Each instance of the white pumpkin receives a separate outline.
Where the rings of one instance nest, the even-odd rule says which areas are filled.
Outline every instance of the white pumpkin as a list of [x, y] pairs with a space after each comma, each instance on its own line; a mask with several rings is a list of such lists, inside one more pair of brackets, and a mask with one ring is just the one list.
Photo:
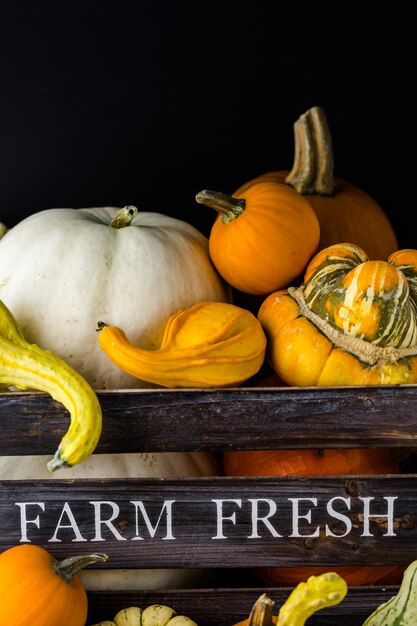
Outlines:
[[[133, 478], [144, 477], [149, 478], [168, 477], [175, 478], [221, 475], [221, 464], [216, 454], [198, 452], [192, 453], [169, 453], [123, 454], [119, 455], [107, 454], [94, 454], [81, 464], [52, 473], [47, 470], [46, 464], [50, 457], [41, 455], [20, 457], [0, 456], [0, 479], [15, 480], [50, 479], [72, 479]], [[87, 590], [109, 590], [152, 589], [175, 588], [198, 586], [209, 581], [214, 571], [191, 568], [187, 569], [105, 569], [98, 566], [97, 569], [89, 568], [78, 573]], [[101, 545], [100, 551], [106, 551]]]
[[[16, 318], [26, 339], [57, 354], [87, 379], [95, 389], [119, 389], [151, 386], [119, 370], [99, 348], [96, 329], [98, 320], [123, 328], [131, 340], [139, 346], [150, 349], [158, 348], [168, 317], [181, 308], [190, 306], [200, 301], [230, 301], [230, 290], [222, 281], [210, 261], [207, 239], [190, 224], [161, 214], [140, 212], [123, 228], [109, 226], [119, 209], [113, 207], [80, 209], [49, 209], [34, 214], [5, 232], [0, 242], [0, 297]], [[0, 457], [0, 480], [29, 479], [152, 477], [180, 477], [217, 475], [219, 471], [216, 457], [205, 452], [182, 453], [95, 455], [73, 468], [64, 468], [52, 474], [46, 470], [47, 456]], [[81, 574], [88, 589], [138, 589], [192, 586], [206, 573], [202, 571], [166, 569], [144, 570], [98, 570], [88, 569]]]
[[119, 209], [113, 207], [81, 209], [49, 209], [33, 214], [7, 231], [0, 241], [0, 298], [15, 316], [27, 340], [55, 353], [86, 378], [94, 389], [110, 389], [147, 387], [151, 386], [132, 377], [113, 365], [98, 345], [97, 322], [101, 321], [123, 328], [132, 342], [143, 348], [152, 349], [159, 347], [167, 320], [175, 311], [202, 301], [229, 301], [229, 291], [210, 261], [207, 238], [186, 222], [159, 213], [138, 212], [129, 225], [115, 228], [109, 225]]

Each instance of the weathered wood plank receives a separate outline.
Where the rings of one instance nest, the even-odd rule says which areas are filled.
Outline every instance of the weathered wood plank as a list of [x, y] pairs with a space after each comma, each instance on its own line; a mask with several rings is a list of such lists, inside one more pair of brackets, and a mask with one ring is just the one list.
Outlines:
[[[403, 386], [329, 388], [301, 388], [201, 390], [142, 390], [98, 392], [104, 418], [103, 430], [97, 452], [106, 453], [196, 450], [253, 449], [377, 446], [405, 447], [417, 445], [417, 385]], [[0, 455], [53, 454], [69, 423], [69, 416], [65, 409], [46, 395], [38, 392], [31, 393], [8, 392], [0, 394]]]
[[[202, 626], [230, 626], [247, 617], [253, 604], [262, 593], [266, 593], [276, 603], [275, 615], [292, 590], [285, 588], [247, 588], [221, 589], [194, 590], [119, 592], [88, 592], [89, 612], [87, 624], [92, 624], [101, 620], [112, 618], [119, 609], [131, 606], [139, 606], [143, 608], [154, 603], [165, 604], [174, 608], [178, 614], [185, 614]], [[381, 604], [397, 593], [398, 587], [351, 587], [343, 602], [335, 607], [324, 609], [308, 620], [309, 625], [326, 626], [361, 626], [366, 618]]]
[[101, 567], [185, 567], [222, 568], [312, 564], [325, 566], [367, 564], [408, 564], [417, 554], [417, 508], [415, 475], [387, 476], [292, 478], [222, 478], [77, 481], [4, 481], [0, 483], [0, 550], [22, 542], [32, 541], [52, 551], [57, 558], [94, 551], [107, 552], [111, 559]]

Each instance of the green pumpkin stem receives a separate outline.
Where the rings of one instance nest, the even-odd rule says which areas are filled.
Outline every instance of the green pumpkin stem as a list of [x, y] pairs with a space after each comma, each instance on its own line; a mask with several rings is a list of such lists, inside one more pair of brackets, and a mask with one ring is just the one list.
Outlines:
[[138, 213], [137, 207], [130, 205], [123, 208], [119, 209], [114, 215], [111, 221], [110, 226], [113, 228], [118, 229], [123, 228], [129, 226]]
[[300, 116], [294, 125], [295, 153], [293, 167], [285, 182], [301, 194], [314, 194], [328, 196], [332, 195], [335, 187], [335, 182], [333, 174], [334, 162], [332, 140], [326, 117], [322, 108], [316, 106], [310, 109]]
[[97, 562], [105, 562], [109, 558], [107, 554], [91, 554], [87, 555], [84, 555], [69, 557], [61, 561], [56, 561], [53, 566], [55, 572], [59, 576], [67, 583], [69, 584], [76, 573], [82, 569]]
[[195, 198], [198, 203], [203, 204], [216, 210], [221, 216], [222, 222], [227, 223], [236, 219], [245, 209], [246, 203], [246, 199], [238, 199], [226, 194], [219, 192], [207, 190], [203, 190], [197, 194]]
[[272, 613], [273, 607], [275, 603], [266, 594], [262, 594], [257, 600], [253, 606], [249, 616], [248, 626], [273, 626]]

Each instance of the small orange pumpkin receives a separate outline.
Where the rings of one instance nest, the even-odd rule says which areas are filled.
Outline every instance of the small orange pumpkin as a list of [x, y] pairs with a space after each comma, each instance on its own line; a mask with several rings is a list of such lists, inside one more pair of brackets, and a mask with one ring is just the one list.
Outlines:
[[218, 211], [218, 215], [212, 227], [209, 239], [209, 249], [211, 258], [218, 271], [231, 286], [247, 294], [260, 295], [269, 293], [287, 285], [302, 272], [316, 249], [319, 241], [320, 232], [318, 220], [308, 201], [295, 191], [286, 185], [273, 182], [262, 182], [233, 197], [222, 193], [205, 190], [197, 194], [196, 200]]
[[258, 317], [268, 338], [267, 359], [276, 372], [288, 385], [303, 386], [328, 386], [417, 383], [417, 250], [401, 250], [394, 253], [385, 261], [371, 261], [362, 249], [351, 244], [340, 244], [329, 247], [315, 255], [307, 267], [303, 285], [270, 294], [261, 305]]
[[85, 626], [88, 604], [85, 590], [80, 580], [75, 574], [82, 568], [99, 561], [106, 561], [108, 557], [103, 554], [96, 554], [71, 557], [60, 562], [56, 561], [50, 553], [39, 545], [23, 544], [5, 550], [0, 556], [0, 615], [3, 623], [16, 626]]
[[334, 178], [333, 172], [334, 164], [332, 140], [326, 117], [322, 108], [316, 106], [306, 111], [294, 124], [295, 146], [295, 156], [292, 170], [273, 171], [259, 176], [240, 186], [232, 195], [238, 197], [247, 192], [250, 187], [261, 182], [270, 182], [287, 183], [307, 198], [317, 215], [320, 225], [320, 239], [318, 250], [343, 241], [349, 241], [367, 250], [370, 259], [384, 259], [398, 248], [397, 237], [386, 214], [376, 201], [365, 192], [349, 182], [339, 178]]
[[[350, 448], [351, 449], [299, 450], [240, 451], [227, 451], [222, 454], [225, 476], [313, 476], [359, 474], [367, 475], [393, 473], [400, 473], [399, 465], [390, 449]], [[344, 578], [349, 585], [385, 584], [396, 584], [401, 581], [404, 566], [336, 566], [331, 569]], [[328, 571], [328, 567], [312, 566], [303, 566], [299, 567], [272, 567], [256, 568], [255, 574], [269, 586], [294, 586], [313, 575], [317, 576]]]

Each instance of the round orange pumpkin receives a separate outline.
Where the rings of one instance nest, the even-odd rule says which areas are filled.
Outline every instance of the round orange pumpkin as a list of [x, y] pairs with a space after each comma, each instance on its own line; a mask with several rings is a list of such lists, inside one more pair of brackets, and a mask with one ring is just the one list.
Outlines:
[[364, 191], [347, 181], [333, 176], [333, 155], [332, 140], [324, 111], [319, 107], [313, 107], [298, 118], [294, 125], [295, 145], [295, 156], [292, 170], [273, 171], [256, 177], [239, 187], [232, 195], [239, 197], [254, 185], [263, 182], [272, 182], [285, 183], [293, 187], [307, 198], [317, 215], [320, 225], [320, 238], [318, 250], [343, 241], [349, 241], [367, 250], [370, 259], [380, 259], [385, 258], [398, 248], [397, 237], [386, 214], [376, 201]]
[[99, 561], [107, 561], [107, 555], [97, 554], [70, 557], [60, 562], [56, 561], [50, 553], [40, 546], [32, 544], [21, 544], [5, 550], [0, 556], [0, 614], [3, 624], [11, 624], [17, 626], [84, 626], [87, 616], [88, 601], [84, 586], [76, 574], [81, 568]]
[[[359, 474], [368, 475], [390, 473], [399, 473], [400, 469], [391, 449], [352, 448], [348, 449], [300, 450], [240, 451], [223, 452], [223, 462], [225, 475], [230, 476], [313, 476]], [[330, 568], [343, 577], [348, 585], [397, 584], [401, 582], [404, 566], [338, 566]], [[316, 576], [329, 570], [328, 566], [302, 566], [300, 567], [270, 567], [256, 568], [255, 574], [269, 586], [295, 586], [312, 575]]]
[[222, 193], [205, 190], [196, 195], [196, 200], [218, 211], [218, 215], [212, 227], [209, 238], [209, 249], [211, 258], [218, 271], [230, 285], [244, 293], [256, 295], [266, 294], [287, 285], [303, 271], [318, 245], [320, 232], [318, 220], [310, 204], [303, 196], [286, 185], [273, 182], [262, 182], [232, 197]]

